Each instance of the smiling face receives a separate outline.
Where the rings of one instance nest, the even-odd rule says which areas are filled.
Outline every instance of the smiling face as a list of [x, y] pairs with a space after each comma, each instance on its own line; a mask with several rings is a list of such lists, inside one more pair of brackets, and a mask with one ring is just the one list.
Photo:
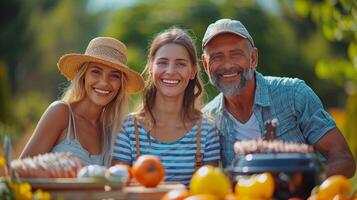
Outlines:
[[85, 73], [85, 85], [86, 97], [90, 99], [93, 103], [101, 106], [105, 106], [115, 98], [118, 93], [121, 86], [121, 79], [122, 73], [115, 69], [102, 64], [96, 63], [90, 63]]
[[250, 81], [253, 81], [255, 67], [257, 66], [258, 54], [258, 50], [252, 47], [247, 39], [241, 37], [234, 34], [224, 33], [215, 37], [206, 45], [202, 59], [205, 70], [209, 76], [212, 83], [215, 86], [226, 96], [233, 96], [240, 93]]
[[158, 95], [162, 95], [168, 97], [176, 97], [180, 96], [183, 97], [186, 88], [190, 80], [194, 79], [197, 69], [192, 64], [188, 51], [182, 45], [172, 43], [168, 43], [160, 47], [157, 51], [154, 58], [150, 71], [152, 74], [154, 84], [157, 89]]

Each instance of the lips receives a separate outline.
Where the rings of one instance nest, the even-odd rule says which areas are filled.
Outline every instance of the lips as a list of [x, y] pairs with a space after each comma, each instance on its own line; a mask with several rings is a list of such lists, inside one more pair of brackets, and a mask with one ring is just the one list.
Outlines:
[[217, 70], [216, 74], [220, 77], [223, 78], [234, 78], [240, 75], [240, 73], [244, 70], [240, 68], [232, 68], [230, 69], [221, 69]]

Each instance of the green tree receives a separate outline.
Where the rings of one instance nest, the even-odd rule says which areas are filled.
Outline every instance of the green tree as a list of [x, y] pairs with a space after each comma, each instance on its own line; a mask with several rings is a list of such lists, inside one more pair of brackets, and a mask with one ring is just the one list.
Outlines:
[[297, 12], [300, 16], [307, 17], [311, 17], [312, 21], [321, 29], [324, 36], [331, 42], [341, 44], [345, 53], [343, 57], [333, 57], [326, 59], [320, 59], [316, 65], [316, 72], [319, 77], [325, 79], [333, 79], [337, 84], [345, 86], [345, 90], [348, 95], [346, 107], [347, 112], [346, 121], [346, 127], [343, 127], [345, 136], [348, 138], [349, 144], [355, 156], [357, 155], [357, 140], [353, 137], [357, 132], [357, 128], [356, 124], [357, 120], [357, 1], [351, 0], [339, 0], [335, 1], [325, 0], [321, 1], [295, 0], [294, 5]]
[[58, 97], [58, 86], [66, 80], [60, 74], [57, 67], [57, 61], [64, 53], [84, 53], [86, 46], [90, 40], [98, 35], [99, 24], [99, 18], [98, 14], [87, 13], [86, 6], [87, 1], [83, 0], [74, 1], [68, 0], [57, 1], [37, 0], [33, 1], [25, 1], [22, 6], [24, 11], [28, 17], [27, 34], [31, 36], [31, 47], [29, 47], [29, 54], [25, 55], [21, 63], [18, 78], [22, 82], [27, 82], [31, 81], [34, 84], [21, 84], [19, 90], [23, 92], [33, 90], [49, 93], [52, 98]]
[[[166, 0], [162, 1], [156, 0], [151, 0], [147, 1], [139, 1], [132, 6], [120, 9], [109, 16], [109, 22], [102, 33], [118, 38], [126, 43], [129, 49], [129, 62], [130, 66], [134, 66], [136, 71], [141, 72], [145, 64], [148, 46], [153, 37], [159, 32], [171, 26], [177, 26], [188, 30], [195, 39], [200, 58], [201, 52], [201, 40], [208, 25], [218, 19], [227, 17], [241, 20], [247, 27], [252, 35], [259, 50], [259, 59], [258, 70], [267, 75], [289, 76], [298, 77], [306, 80], [309, 84], [313, 83], [316, 88], [318, 84], [323, 85], [323, 84], [316, 82], [316, 78], [312, 64], [306, 62], [298, 45], [297, 35], [292, 24], [281, 16], [268, 13], [254, 1], [236, 1], [232, 0], [220, 1], [199, 0], [197, 1], [184, 0], [180, 1]], [[210, 84], [206, 75], [203, 72], [208, 101], [218, 93]]]

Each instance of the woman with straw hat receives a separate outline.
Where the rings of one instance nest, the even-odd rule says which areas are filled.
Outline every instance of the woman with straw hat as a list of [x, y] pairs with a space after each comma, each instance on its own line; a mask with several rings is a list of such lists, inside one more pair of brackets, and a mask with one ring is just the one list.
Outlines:
[[61, 73], [70, 81], [70, 85], [66, 90], [61, 100], [53, 102], [47, 109], [41, 118], [32, 136], [22, 152], [20, 158], [33, 156], [49, 152], [70, 152], [80, 158], [85, 165], [92, 164], [109, 165], [111, 157], [111, 151], [113, 144], [113, 139], [121, 126], [122, 118], [127, 108], [127, 98], [128, 94], [140, 91], [144, 85], [144, 81], [141, 75], [130, 69], [127, 65], [127, 61], [126, 46], [121, 42], [113, 38], [107, 37], [97, 37], [90, 41], [84, 54], [66, 54], [59, 59], [58, 66]]

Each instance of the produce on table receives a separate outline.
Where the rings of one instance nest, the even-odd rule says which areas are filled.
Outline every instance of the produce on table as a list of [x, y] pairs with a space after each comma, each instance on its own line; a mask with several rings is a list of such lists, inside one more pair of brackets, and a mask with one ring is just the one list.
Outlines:
[[322, 200], [327, 199], [338, 200], [345, 199], [347, 200], [351, 198], [351, 193], [352, 190], [347, 178], [341, 175], [333, 175], [328, 178], [324, 181], [323, 181], [321, 185], [316, 187], [312, 192], [312, 194], [309, 200]]
[[131, 172], [130, 173], [131, 169], [128, 165], [120, 164], [118, 164], [111, 167], [107, 170], [106, 176], [109, 180], [116, 181], [124, 182], [128, 184], [130, 181], [132, 177]]
[[214, 195], [219, 198], [222, 199], [227, 195], [231, 193], [231, 186], [230, 182], [228, 178], [223, 172], [220, 168], [215, 167], [207, 165], [203, 166], [196, 171], [192, 177], [190, 183], [190, 190], [191, 194], [195, 195], [198, 194], [209, 194]]
[[102, 179], [105, 178], [106, 173], [107, 169], [105, 166], [95, 165], [88, 165], [80, 169], [77, 176], [79, 177], [77, 178], [98, 178]]
[[275, 189], [273, 198], [279, 200], [284, 200], [295, 197], [296, 198], [307, 199], [310, 195], [310, 193], [314, 186], [320, 184], [325, 176], [324, 166], [314, 153], [312, 145], [283, 141], [272, 139], [270, 140], [254, 139], [255, 140], [235, 141], [234, 148], [236, 155], [231, 167], [227, 168], [226, 171], [234, 185], [241, 176], [248, 176], [254, 174], [260, 174], [268, 171], [274, 177]]
[[274, 185], [274, 179], [271, 173], [263, 173], [262, 174], [258, 174], [246, 177], [241, 177], [236, 184], [235, 189], [235, 194], [236, 192], [237, 199], [247, 198], [247, 197], [251, 199], [263, 199], [267, 200], [272, 198], [274, 191], [275, 186]]
[[165, 170], [163, 165], [159, 158], [157, 156], [149, 155], [141, 155], [135, 162], [133, 165], [132, 169], [133, 175], [137, 182], [146, 187], [155, 187], [164, 179], [165, 175]]
[[29, 158], [20, 159], [11, 161], [10, 166], [16, 176], [22, 178], [73, 178], [77, 177], [77, 171], [82, 168], [82, 164], [79, 158], [70, 153], [61, 152], [59, 153], [48, 153], [36, 156]]

